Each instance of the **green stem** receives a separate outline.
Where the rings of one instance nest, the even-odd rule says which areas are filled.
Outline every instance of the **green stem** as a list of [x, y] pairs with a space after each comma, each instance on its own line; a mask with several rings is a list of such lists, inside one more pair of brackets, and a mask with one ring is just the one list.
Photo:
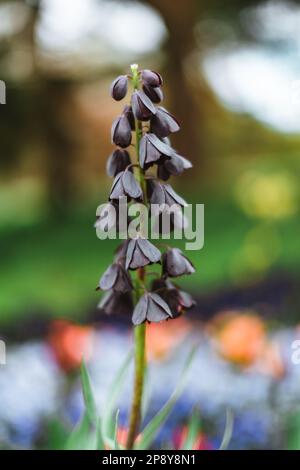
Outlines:
[[[135, 372], [133, 398], [130, 415], [129, 425], [126, 448], [132, 450], [140, 422], [143, 390], [146, 363], [145, 352], [145, 345], [146, 323], [134, 327], [135, 347]], [[137, 303], [144, 289], [145, 275], [145, 268], [141, 268], [137, 270], [136, 291], [135, 289]], [[139, 162], [139, 147], [142, 134], [141, 122], [135, 119], [135, 133], [136, 137], [135, 141], [137, 162]], [[146, 205], [146, 184], [143, 170], [139, 165], [138, 170], [138, 175], [139, 182], [143, 191], [144, 201]], [[134, 89], [138, 89], [138, 67], [135, 65], [131, 66], [132, 74], [132, 83]]]

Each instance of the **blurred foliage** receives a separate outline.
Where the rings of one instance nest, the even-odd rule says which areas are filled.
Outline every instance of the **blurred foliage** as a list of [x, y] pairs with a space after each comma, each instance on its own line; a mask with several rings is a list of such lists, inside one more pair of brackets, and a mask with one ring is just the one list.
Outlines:
[[[2, 262], [0, 274], [1, 290], [0, 300], [1, 322], [6, 322], [14, 316], [24, 316], [31, 312], [44, 313], [56, 316], [68, 315], [74, 318], [82, 315], [90, 307], [95, 306], [100, 295], [92, 290], [110, 260], [110, 254], [119, 243], [114, 240], [98, 241], [93, 227], [95, 202], [93, 206], [83, 207], [62, 221], [40, 221], [21, 223], [16, 227], [16, 219], [11, 229], [2, 228], [1, 258]], [[183, 278], [183, 285], [189, 284], [190, 288], [199, 293], [227, 286], [240, 285], [264, 277], [278, 267], [297, 273], [299, 269], [300, 259], [298, 237], [300, 223], [298, 218], [289, 218], [262, 225], [262, 222], [251, 218], [232, 201], [222, 200], [208, 196], [205, 200], [205, 245], [202, 251], [190, 251], [189, 256], [195, 264], [197, 272], [194, 276]], [[188, 200], [198, 202], [195, 195], [191, 194]], [[184, 248], [182, 240], [179, 245]]]

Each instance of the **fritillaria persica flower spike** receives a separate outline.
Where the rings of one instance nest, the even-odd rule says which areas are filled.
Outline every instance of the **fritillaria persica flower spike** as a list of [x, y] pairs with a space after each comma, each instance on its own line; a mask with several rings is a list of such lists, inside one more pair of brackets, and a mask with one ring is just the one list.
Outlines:
[[[163, 100], [162, 86], [164, 81], [159, 73], [148, 69], [139, 71], [138, 66], [133, 63], [130, 74], [118, 76], [112, 83], [110, 91], [112, 98], [119, 101], [129, 95], [121, 115], [114, 119], [111, 130], [111, 142], [117, 146], [112, 152], [106, 166], [107, 174], [114, 178], [109, 197], [109, 202], [102, 208], [95, 225], [99, 229], [106, 231], [112, 228], [121, 235], [131, 220], [127, 212], [127, 223], [124, 228], [118, 216], [122, 213], [121, 206], [124, 196], [129, 201], [142, 201], [147, 207], [149, 203], [160, 205], [158, 217], [158, 234], [182, 226], [185, 222], [183, 208], [186, 204], [185, 200], [175, 192], [171, 186], [162, 182], [181, 173], [192, 166], [188, 160], [180, 155], [172, 148], [169, 136], [180, 129], [178, 121], [167, 109], [155, 106]], [[121, 313], [130, 317], [134, 325], [135, 345], [135, 385], [126, 448], [131, 449], [138, 431], [139, 424], [145, 366], [145, 330], [147, 322], [159, 322], [176, 318], [193, 305], [193, 299], [170, 281], [169, 277], [176, 277], [194, 272], [194, 268], [192, 264], [178, 248], [169, 249], [161, 255], [160, 250], [148, 240], [142, 230], [142, 218], [146, 216], [141, 213], [139, 224], [142, 233], [125, 240], [118, 249], [111, 265], [106, 269], [99, 282], [98, 289], [106, 291], [98, 307], [107, 314]], [[162, 263], [162, 277], [149, 286], [147, 275], [148, 265]], [[172, 210], [169, 227], [161, 229], [159, 221], [172, 205]], [[156, 166], [156, 178], [146, 175], [149, 168]]]

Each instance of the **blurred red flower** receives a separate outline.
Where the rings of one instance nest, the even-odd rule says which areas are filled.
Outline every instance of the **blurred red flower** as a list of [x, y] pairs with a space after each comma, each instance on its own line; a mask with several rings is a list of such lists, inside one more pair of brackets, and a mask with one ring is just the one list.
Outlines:
[[[214, 450], [214, 448], [212, 444], [203, 432], [199, 432], [197, 436], [191, 449], [187, 449], [190, 450]], [[176, 450], [181, 450], [186, 440], [188, 433], [188, 427], [186, 426], [181, 427], [183, 428], [177, 428], [175, 431], [173, 438], [173, 442]]]

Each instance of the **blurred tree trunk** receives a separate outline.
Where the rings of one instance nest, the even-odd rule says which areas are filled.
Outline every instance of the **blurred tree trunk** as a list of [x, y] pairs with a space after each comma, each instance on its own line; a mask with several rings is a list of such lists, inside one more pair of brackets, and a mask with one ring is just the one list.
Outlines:
[[59, 218], [64, 216], [69, 212], [74, 196], [74, 190], [72, 168], [72, 164], [74, 152], [75, 142], [71, 129], [68, 129], [68, 108], [72, 99], [72, 85], [70, 80], [61, 80], [48, 77], [44, 77], [42, 87], [42, 97], [43, 103], [42, 107], [44, 119], [43, 120], [44, 144], [46, 148], [46, 163], [45, 167], [47, 184], [47, 189], [49, 208], [52, 216]]
[[196, 69], [192, 74], [188, 73], [188, 62], [196, 48], [194, 31], [196, 25], [199, 20], [199, 3], [195, 0], [146, 0], [146, 2], [158, 11], [163, 18], [169, 34], [165, 45], [167, 57], [165, 75], [170, 93], [170, 103], [172, 111], [178, 118], [182, 126], [182, 131], [173, 137], [174, 144], [178, 151], [189, 158], [197, 166], [197, 170], [202, 168], [203, 164], [203, 156], [202, 137], [203, 131], [201, 109], [199, 95], [201, 92], [201, 78], [198, 74], [198, 63], [195, 64]]
[[68, 79], [57, 79], [40, 70], [37, 59], [36, 26], [39, 19], [41, 1], [37, 1], [30, 9], [30, 14], [23, 36], [29, 47], [32, 63], [32, 74], [30, 79], [34, 86], [32, 97], [34, 101], [33, 110], [29, 118], [28, 126], [34, 140], [38, 139], [43, 151], [45, 162], [44, 168], [46, 181], [49, 213], [55, 217], [61, 217], [66, 215], [70, 208], [73, 197], [72, 188], [73, 184], [72, 171], [72, 157], [74, 146], [74, 140], [68, 127], [68, 122], [70, 118], [66, 112], [71, 99], [72, 91], [72, 81]]

